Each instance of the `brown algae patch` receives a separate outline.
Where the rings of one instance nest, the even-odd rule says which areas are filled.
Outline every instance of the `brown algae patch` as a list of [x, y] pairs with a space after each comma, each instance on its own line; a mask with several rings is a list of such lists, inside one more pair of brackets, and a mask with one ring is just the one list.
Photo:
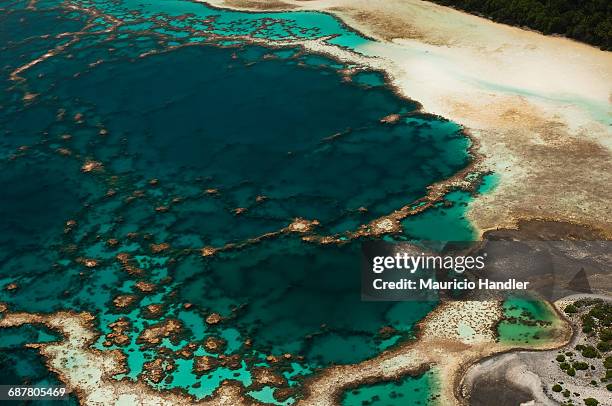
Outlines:
[[150, 347], [159, 345], [164, 338], [169, 338], [173, 341], [176, 341], [182, 332], [182, 325], [180, 321], [173, 319], [166, 319], [166, 320], [152, 325], [144, 329], [139, 336], [136, 343]]
[[123, 310], [131, 308], [137, 303], [138, 297], [134, 295], [117, 295], [113, 300], [113, 304], [115, 308], [119, 310]]
[[217, 313], [211, 313], [206, 317], [205, 322], [210, 325], [215, 325], [221, 322], [222, 321], [222, 317]]
[[92, 160], [88, 160], [81, 166], [81, 171], [85, 173], [94, 172], [99, 172], [103, 170], [103, 165], [101, 162]]
[[108, 326], [112, 331], [105, 336], [106, 340], [103, 344], [105, 347], [109, 347], [112, 345], [114, 345], [122, 347], [130, 343], [130, 338], [127, 334], [132, 328], [129, 320], [125, 318], [121, 318], [116, 321], [112, 323]]

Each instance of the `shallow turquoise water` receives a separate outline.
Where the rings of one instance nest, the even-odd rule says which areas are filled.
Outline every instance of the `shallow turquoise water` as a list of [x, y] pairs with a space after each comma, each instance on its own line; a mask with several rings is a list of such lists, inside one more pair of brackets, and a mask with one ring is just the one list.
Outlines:
[[469, 192], [459, 191], [450, 192], [445, 198], [445, 202], [437, 203], [434, 207], [416, 216], [409, 217], [402, 221], [405, 230], [405, 234], [410, 238], [415, 239], [422, 239], [432, 241], [471, 241], [477, 238], [474, 230], [468, 220], [465, 216], [467, 205], [472, 197]]
[[495, 173], [491, 173], [483, 176], [481, 183], [477, 189], [478, 194], [485, 194], [490, 192], [496, 188], [499, 183], [500, 179], [499, 174]]
[[[270, 365], [265, 356], [291, 353], [291, 359], [272, 366], [299, 395], [300, 378], [331, 364], [360, 362], [413, 335], [413, 327], [436, 303], [361, 303], [359, 292], [359, 240], [337, 246], [302, 242], [299, 235], [274, 235], [255, 244], [202, 258], [198, 251], [205, 246], [221, 247], [282, 230], [296, 217], [319, 220], [316, 232], [324, 235], [356, 230], [359, 226], [423, 197], [428, 185], [448, 177], [469, 163], [469, 142], [455, 123], [416, 112], [416, 105], [390, 93], [379, 73], [363, 71], [347, 82], [338, 71], [345, 66], [324, 57], [304, 54], [299, 48], [273, 48], [245, 43], [246, 37], [276, 40], [330, 37], [329, 42], [357, 49], [368, 41], [327, 15], [314, 13], [233, 13], [186, 1], [74, 1], [81, 10], [69, 11], [53, 1], [39, 2], [37, 10], [27, 10], [23, 1], [0, 5], [1, 48], [0, 53], [0, 186], [6, 193], [0, 204], [0, 257], [0, 287], [15, 282], [18, 290], [0, 290], [0, 300], [16, 310], [44, 312], [66, 309], [94, 312], [102, 335], [96, 345], [100, 350], [120, 348], [127, 354], [128, 379], [138, 379], [146, 363], [160, 356], [163, 347], [176, 350], [193, 343], [195, 356], [220, 356], [202, 346], [208, 336], [224, 339], [223, 355], [242, 358], [239, 368], [219, 367], [199, 378], [192, 373], [193, 359], [175, 359], [176, 367], [161, 383], [148, 382], [157, 389], [179, 388], [200, 398], [212, 394], [222, 379], [239, 379], [256, 398], [271, 402], [275, 388], [252, 389], [252, 367]], [[404, 221], [405, 232], [396, 236], [414, 239], [472, 239], [473, 231], [462, 215], [470, 194], [455, 191], [447, 196], [448, 203]], [[142, 329], [169, 317], [179, 320], [184, 328], [181, 335], [164, 339], [161, 346], [146, 347], [136, 341]], [[126, 347], [105, 344], [110, 324], [124, 317], [132, 326]], [[9, 80], [11, 72], [47, 51], [68, 44], [66, 49], [18, 74], [23, 80]], [[135, 303], [128, 309], [115, 308], [113, 298], [127, 294], [135, 295]], [[209, 325], [203, 320], [213, 311], [226, 318], [219, 325]], [[128, 273], [116, 255], [130, 255], [130, 264], [140, 271]], [[380, 118], [397, 113], [403, 117], [396, 125], [381, 124]], [[85, 173], [80, 168], [88, 161], [100, 162], [102, 170]], [[81, 30], [88, 32], [73, 43], [62, 33]], [[139, 292], [136, 282], [155, 283], [154, 292]], [[150, 317], [146, 306], [161, 304], [162, 316]], [[377, 334], [382, 326], [392, 326], [397, 332], [389, 338]], [[42, 339], [24, 334], [11, 338], [21, 342]], [[152, 252], [154, 243], [169, 243], [169, 249]], [[98, 261], [93, 268], [84, 265], [84, 257]], [[111, 32], [113, 17], [123, 23]], [[103, 16], [86, 17], [93, 9]]]
[[344, 395], [341, 402], [342, 406], [360, 406], [364, 405], [379, 406], [431, 405], [437, 403], [435, 394], [437, 386], [436, 376], [434, 371], [428, 371], [421, 375], [416, 377], [409, 376], [402, 379], [397, 382], [390, 382], [364, 386], [357, 389], [347, 391]]
[[497, 330], [500, 341], [509, 343], [524, 344], [535, 344], [553, 336], [557, 316], [546, 303], [534, 298], [526, 297], [509, 297], [504, 303], [504, 316], [507, 318], [498, 324]]

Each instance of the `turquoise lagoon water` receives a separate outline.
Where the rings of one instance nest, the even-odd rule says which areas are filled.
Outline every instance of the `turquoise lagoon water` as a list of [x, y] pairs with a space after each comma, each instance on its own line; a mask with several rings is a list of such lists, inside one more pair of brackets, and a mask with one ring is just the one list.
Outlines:
[[554, 336], [556, 327], [557, 316], [548, 304], [534, 298], [517, 296], [508, 298], [503, 304], [505, 320], [501, 321], [497, 327], [497, 331], [501, 342], [524, 345], [536, 344]]
[[341, 403], [344, 406], [360, 406], [364, 405], [377, 406], [427, 405], [436, 403], [437, 380], [435, 371], [431, 370], [415, 377], [408, 376], [397, 382], [387, 382], [364, 386], [357, 389], [347, 391], [343, 396]]
[[[0, 204], [0, 287], [16, 282], [18, 290], [0, 290], [0, 300], [15, 310], [42, 312], [70, 309], [95, 313], [101, 336], [95, 346], [102, 350], [118, 348], [126, 352], [129, 372], [116, 378], [143, 379], [157, 389], [179, 388], [200, 398], [212, 394], [223, 379], [239, 380], [252, 397], [271, 403], [291, 403], [299, 396], [302, 378], [330, 365], [360, 362], [414, 335], [414, 327], [436, 304], [360, 302], [360, 241], [327, 245], [306, 243], [296, 234], [275, 234], [249, 245], [202, 258], [199, 249], [240, 243], [284, 228], [296, 217], [320, 221], [314, 232], [324, 235], [348, 232], [424, 196], [428, 185], [450, 176], [467, 165], [469, 142], [457, 124], [417, 112], [417, 104], [399, 98], [385, 87], [381, 73], [362, 71], [348, 82], [340, 71], [348, 66], [324, 57], [305, 54], [298, 48], [254, 45], [247, 38], [266, 38], [280, 45], [286, 39], [323, 38], [331, 43], [356, 49], [369, 41], [324, 13], [242, 13], [225, 11], [186, 1], [75, 1], [71, 10], [58, 1], [44, 0], [29, 10], [25, 1], [0, 2], [0, 186], [4, 192]], [[463, 215], [470, 194], [458, 191], [447, 195], [447, 203], [404, 221], [404, 238], [429, 239], [451, 234], [456, 239], [473, 239], [473, 231]], [[141, 376], [145, 363], [192, 344], [195, 356], [220, 356], [202, 345], [209, 336], [224, 340], [223, 354], [240, 356], [239, 367], [219, 367], [200, 377], [193, 374], [193, 358], [174, 358], [175, 368], [159, 383]], [[168, 318], [179, 320], [184, 329], [179, 336], [165, 338], [159, 345], [143, 346], [136, 341], [143, 328]], [[252, 368], [270, 366], [296, 393], [288, 399], [275, 399], [275, 387], [253, 385]], [[103, 345], [111, 323], [121, 318], [130, 321], [129, 342], [122, 347]], [[427, 379], [410, 379], [391, 391], [411, 391], [416, 384], [429, 396]], [[39, 368], [34, 371], [14, 373], [2, 380], [22, 382], [39, 377]], [[113, 298], [128, 294], [135, 295], [135, 303], [126, 310], [114, 307]], [[57, 54], [12, 76], [15, 70], [50, 50]], [[116, 258], [119, 253], [128, 254], [138, 273], [129, 273]], [[380, 119], [392, 113], [403, 116], [396, 125], [382, 124]], [[136, 290], [137, 281], [154, 283], [153, 293]], [[211, 326], [204, 319], [214, 311], [225, 319]], [[162, 305], [162, 316], [151, 317], [147, 305]], [[265, 357], [288, 353], [292, 357], [273, 364]], [[81, 169], [86, 162], [97, 162], [99, 169], [87, 173]], [[41, 341], [24, 330], [21, 342]], [[384, 326], [394, 327], [392, 336], [378, 334]], [[33, 365], [43, 366], [34, 353], [28, 350]], [[170, 247], [156, 252], [150, 245], [163, 243]], [[95, 267], [84, 266], [83, 258], [96, 260]]]

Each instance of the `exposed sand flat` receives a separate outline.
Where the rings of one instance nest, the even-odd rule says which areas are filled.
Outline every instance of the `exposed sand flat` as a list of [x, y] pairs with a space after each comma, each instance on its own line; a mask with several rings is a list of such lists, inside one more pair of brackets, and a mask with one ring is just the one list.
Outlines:
[[588, 225], [602, 230], [612, 237], [612, 220], [607, 216], [612, 195], [612, 129], [612, 54], [568, 39], [549, 37], [533, 32], [507, 26], [431, 3], [415, 0], [291, 0], [268, 2], [264, 0], [208, 0], [211, 5], [262, 11], [269, 2], [270, 10], [280, 10], [285, 2], [287, 10], [301, 9], [326, 11], [335, 14], [348, 25], [377, 40], [359, 50], [374, 58], [372, 66], [386, 71], [399, 92], [421, 103], [425, 111], [443, 116], [464, 125], [479, 143], [479, 151], [484, 157], [480, 169], [497, 171], [501, 176], [500, 183], [494, 191], [478, 199], [470, 206], [469, 217], [480, 231], [504, 227], [514, 227], [519, 218], [560, 220]]

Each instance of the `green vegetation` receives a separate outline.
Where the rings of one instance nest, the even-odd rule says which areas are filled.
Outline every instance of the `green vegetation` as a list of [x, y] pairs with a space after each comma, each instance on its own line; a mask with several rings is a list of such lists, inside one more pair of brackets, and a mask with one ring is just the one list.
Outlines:
[[581, 317], [582, 323], [582, 331], [585, 333], [591, 333], [596, 323], [596, 319], [591, 316], [589, 315], [591, 314], [586, 314]]
[[562, 387], [558, 384], [555, 384], [552, 388], [553, 391], [556, 392], [560, 392], [562, 391]]
[[[609, 353], [612, 349], [612, 303], [597, 299], [581, 299], [565, 307], [565, 313], [575, 321], [579, 321], [583, 331], [587, 336], [583, 344], [579, 344], [574, 347], [585, 360], [575, 359], [571, 352], [560, 353], [555, 357], [559, 364], [559, 368], [564, 371], [570, 376], [575, 376], [577, 371], [585, 371], [589, 369], [596, 371], [601, 361], [606, 372], [598, 377], [602, 383], [607, 383], [606, 389], [610, 389], [612, 374], [612, 357]], [[593, 380], [591, 384], [597, 386], [597, 381]], [[594, 361], [585, 362], [590, 359]]]
[[571, 304], [567, 305], [564, 310], [565, 312], [566, 313], [571, 314], [576, 313], [578, 309], [577, 309], [575, 305]]
[[609, 352], [612, 348], [612, 304], [608, 303], [598, 303], [589, 310], [588, 315], [591, 327], [597, 330], [597, 334], [599, 341], [597, 344], [597, 349], [601, 352]]
[[566, 389], [563, 393], [563, 396], [567, 398], [569, 398], [571, 393], [570, 392], [570, 391]]
[[581, 345], [579, 345], [575, 348], [580, 351], [581, 351], [582, 356], [586, 358], [597, 358], [601, 356], [595, 347], [589, 345], [585, 346]]
[[588, 369], [588, 365], [587, 363], [578, 361], [579, 362], [574, 362], [572, 365], [574, 369], [579, 370], [586, 370]]
[[457, 8], [475, 14], [482, 15], [495, 21], [516, 26], [525, 26], [539, 31], [545, 34], [560, 34], [581, 41], [595, 45], [605, 50], [612, 50], [612, 3], [607, 0], [583, 0], [579, 1], [565, 0], [515, 0], [511, 1], [503, 0], [431, 0], [436, 3]]
[[612, 328], [604, 328], [600, 331], [599, 336], [600, 340], [605, 341], [612, 341]]
[[589, 312], [590, 316], [601, 321], [603, 325], [611, 326], [612, 320], [612, 303], [599, 303], [593, 306]]
[[596, 399], [592, 398], [588, 398], [584, 399], [585, 406], [597, 406], [599, 403]]
[[608, 391], [612, 391], [612, 383], [607, 385], [606, 386], [606, 387]]

